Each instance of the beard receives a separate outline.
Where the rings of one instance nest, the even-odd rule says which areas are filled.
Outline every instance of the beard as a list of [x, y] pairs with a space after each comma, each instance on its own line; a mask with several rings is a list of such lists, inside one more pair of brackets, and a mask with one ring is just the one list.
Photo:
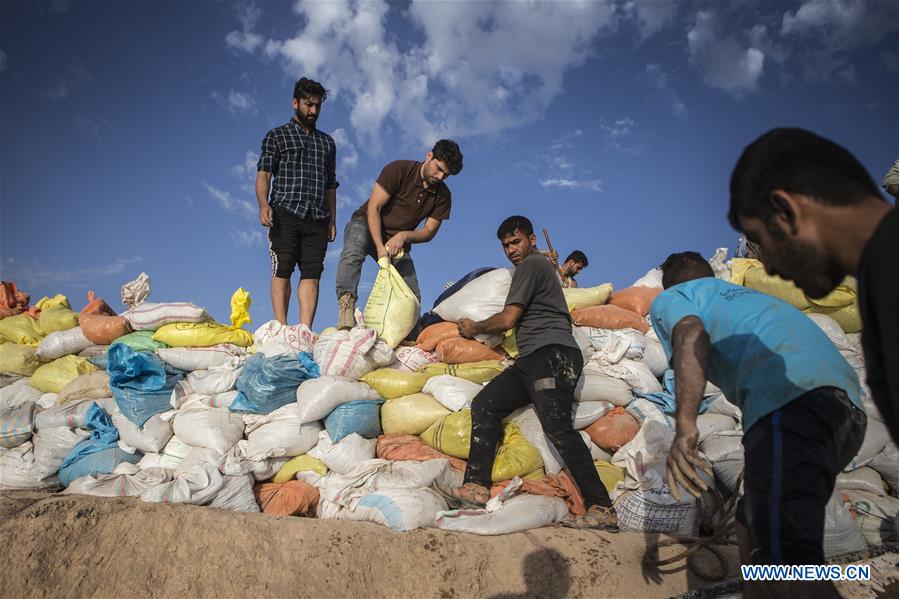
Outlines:
[[778, 258], [774, 267], [778, 275], [793, 282], [798, 287], [809, 297], [813, 299], [819, 299], [825, 296], [838, 286], [845, 276], [833, 261], [809, 244], [798, 242], [794, 242], [790, 244], [780, 244], [777, 253]]
[[298, 107], [296, 113], [297, 120], [308, 125], [313, 125], [316, 123], [317, 115], [303, 115]]

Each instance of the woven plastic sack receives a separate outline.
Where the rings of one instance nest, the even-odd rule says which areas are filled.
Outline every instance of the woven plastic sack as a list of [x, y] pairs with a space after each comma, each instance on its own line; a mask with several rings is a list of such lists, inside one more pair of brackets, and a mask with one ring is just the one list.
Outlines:
[[400, 371], [394, 369], [387, 368], [372, 371], [359, 379], [370, 386], [384, 399], [393, 399], [421, 392], [430, 377], [426, 374]]
[[451, 411], [458, 411], [464, 408], [470, 408], [472, 400], [483, 389], [482, 385], [457, 377], [446, 375], [437, 375], [428, 380], [423, 389], [424, 393], [428, 393], [438, 402]]
[[504, 354], [488, 347], [485, 345], [475, 340], [460, 337], [444, 339], [437, 345], [436, 352], [437, 358], [442, 362], [449, 364], [463, 364], [493, 360], [501, 360], [505, 358]]
[[34, 402], [28, 401], [16, 406], [10, 407], [0, 412], [0, 447], [9, 448], [16, 447], [31, 439], [34, 426], [34, 415], [36, 407]]
[[214, 450], [223, 455], [244, 437], [244, 422], [240, 416], [221, 409], [205, 409], [177, 413], [173, 421], [173, 430], [178, 439], [193, 447], [202, 447]]
[[136, 331], [117, 338], [112, 345], [125, 345], [135, 351], [144, 351], [155, 352], [157, 349], [170, 347], [166, 344], [153, 339], [153, 331], [145, 331]]
[[416, 339], [416, 347], [426, 351], [434, 351], [439, 343], [444, 340], [459, 337], [458, 325], [454, 322], [441, 322], [429, 326], [423, 329]]
[[134, 464], [141, 460], [142, 454], [138, 453], [131, 453], [124, 451], [117, 446], [113, 446], [80, 457], [69, 464], [61, 466], [58, 476], [61, 484], [67, 486], [76, 479], [87, 476], [112, 473], [118, 465], [124, 462]]
[[112, 391], [109, 385], [109, 379], [108, 375], [105, 371], [100, 370], [81, 375], [67, 383], [59, 393], [56, 401], [60, 404], [77, 401], [99, 399], [112, 397]]
[[0, 347], [0, 372], [4, 372], [26, 376], [31, 376], [39, 368], [42, 363], [33, 346], [17, 344], [18, 343], [3, 343]]
[[166, 363], [175, 368], [188, 371], [204, 370], [221, 366], [227, 363], [233, 358], [243, 356], [245, 352], [243, 348], [232, 344], [223, 344], [206, 347], [185, 347], [163, 348], [158, 349], [157, 353]]
[[618, 517], [618, 525], [623, 530], [648, 533], [666, 533], [672, 536], [693, 536], [696, 531], [698, 512], [695, 499], [692, 495], [681, 493], [686, 501], [678, 502], [668, 491], [656, 491], [639, 489], [624, 492], [615, 499], [614, 504]]
[[246, 456], [252, 460], [260, 460], [271, 457], [292, 457], [305, 454], [317, 444], [322, 427], [319, 421], [302, 423], [300, 416], [300, 406], [294, 402], [277, 409], [266, 416], [247, 415], [243, 418], [247, 424], [247, 437]]
[[44, 307], [41, 311], [38, 321], [38, 327], [42, 337], [58, 331], [68, 330], [79, 325], [78, 314], [74, 312], [66, 307], [56, 307], [48, 308]]
[[644, 316], [648, 315], [653, 300], [661, 293], [662, 289], [647, 287], [631, 287], [614, 292], [611, 296], [608, 304], [620, 307]]
[[333, 442], [337, 443], [347, 436], [354, 433], [366, 439], [375, 439], [381, 434], [380, 408], [384, 402], [379, 400], [363, 400], [345, 403], [334, 409], [325, 419], [324, 423], [327, 431]]
[[78, 354], [89, 347], [93, 344], [84, 334], [81, 327], [79, 326], [68, 330], [54, 332], [45, 337], [39, 344], [36, 352], [37, 356], [43, 360], [51, 360], [56, 359], [65, 355]]
[[355, 433], [350, 434], [337, 443], [331, 441], [326, 431], [322, 431], [319, 438], [319, 442], [314, 451], [309, 452], [319, 458], [329, 469], [341, 475], [347, 475], [361, 463], [374, 458], [376, 450], [376, 442], [366, 439]]
[[37, 320], [27, 313], [21, 314], [0, 319], [0, 342], [8, 342], [26, 345], [37, 345], [45, 335], [40, 329]]
[[442, 417], [451, 412], [430, 395], [423, 393], [418, 393], [389, 400], [380, 407], [381, 425], [385, 434], [397, 434], [401, 433], [415, 435], [421, 434]]
[[388, 366], [394, 359], [393, 350], [387, 343], [379, 339], [375, 331], [360, 327], [347, 330], [322, 333], [314, 347], [314, 359], [319, 364], [322, 376], [328, 375], [358, 379], [370, 372], [379, 368]]
[[297, 388], [296, 397], [299, 410], [300, 423], [306, 423], [324, 419], [335, 408], [341, 404], [359, 400], [374, 400], [381, 399], [377, 392], [365, 383], [341, 377], [327, 376], [305, 381]]
[[297, 480], [291, 480], [281, 483], [267, 483], [256, 485], [253, 492], [263, 513], [282, 516], [296, 516], [315, 517], [320, 495], [319, 488], [305, 482]]
[[616, 451], [622, 446], [631, 441], [640, 429], [640, 425], [632, 415], [620, 407], [615, 407], [592, 424], [584, 429], [590, 436], [594, 443], [605, 450]]
[[411, 372], [416, 372], [421, 368], [427, 365], [440, 362], [433, 353], [414, 347], [399, 347], [394, 352], [396, 361], [391, 367], [404, 371]]
[[309, 353], [304, 352], [295, 357], [285, 355], [269, 358], [257, 353], [247, 360], [236, 383], [238, 393], [234, 401], [228, 408], [232, 411], [237, 411], [266, 414], [296, 400], [296, 391], [302, 382], [318, 376], [320, 370]]
[[617, 406], [626, 406], [632, 401], [634, 397], [631, 387], [622, 380], [601, 374], [586, 372], [581, 376], [575, 389], [575, 399], [582, 402], [592, 402], [597, 401], [608, 402]]
[[598, 286], [587, 288], [563, 288], [563, 292], [569, 311], [606, 304], [613, 291], [613, 286], [607, 283]]
[[433, 311], [446, 321], [458, 322], [463, 318], [469, 318], [477, 322], [488, 318], [499, 312], [504, 308], [512, 278], [512, 270], [501, 268], [486, 273], [469, 282], [457, 292], [438, 304]]
[[603, 305], [572, 311], [572, 320], [576, 326], [587, 326], [604, 329], [620, 329], [633, 328], [643, 333], [647, 332], [649, 328], [644, 318], [634, 312], [613, 305]]
[[283, 465], [272, 479], [272, 483], [284, 483], [295, 478], [296, 474], [300, 472], [313, 472], [321, 476], [325, 476], [329, 471], [326, 465], [320, 460], [308, 455], [301, 455], [291, 459]]
[[213, 319], [205, 309], [188, 302], [180, 302], [158, 303], [144, 302], [123, 314], [135, 331], [147, 330], [154, 331], [167, 324], [181, 322], [201, 322]]
[[430, 377], [440, 375], [449, 375], [453, 376], [477, 383], [484, 383], [488, 382], [500, 374], [505, 368], [504, 362], [494, 360], [488, 361], [454, 365], [442, 363], [433, 364], [422, 367], [420, 371]]
[[109, 345], [121, 337], [131, 332], [131, 328], [127, 320], [123, 316], [93, 315], [87, 314], [80, 317], [81, 327], [85, 337], [95, 344], [102, 345]]
[[68, 383], [82, 374], [96, 371], [97, 367], [92, 364], [86, 359], [69, 355], [53, 361], [38, 368], [34, 373], [31, 379], [31, 385], [46, 393], [59, 393]]
[[343, 508], [334, 516], [336, 519], [373, 522], [399, 532], [436, 526], [436, 515], [447, 508], [446, 502], [434, 491], [429, 489], [384, 489], [364, 495], [350, 507]]
[[492, 512], [485, 509], [473, 510], [456, 510], [438, 514], [437, 527], [443, 530], [472, 533], [482, 535], [503, 535], [548, 526], [567, 517], [570, 513], [566, 503], [562, 498], [525, 494], [514, 496], [502, 503], [500, 508]]
[[166, 366], [159, 357], [154, 354], [142, 351], [136, 352], [126, 345], [116, 343], [108, 351], [108, 364], [109, 384], [118, 407], [126, 417], [138, 426], [142, 426], [151, 416], [170, 409], [170, 402], [175, 385], [183, 378], [183, 373]]
[[228, 343], [244, 347], [252, 346], [253, 340], [252, 335], [244, 329], [236, 328], [210, 321], [194, 323], [173, 323], [160, 327], [153, 336], [153, 340], [161, 342], [173, 347], [205, 347]]
[[391, 263], [390, 258], [385, 256], [378, 259], [379, 272], [374, 283], [364, 310], [364, 320], [366, 327], [375, 330], [384, 341], [393, 348], [397, 346], [410, 333], [417, 323], [420, 307], [420, 302]]
[[79, 315], [94, 314], [102, 314], [112, 316], [116, 316], [116, 312], [101, 298], [97, 298], [93, 290], [89, 290], [87, 295], [88, 299], [88, 303], [80, 310]]
[[253, 334], [256, 351], [270, 357], [286, 354], [295, 354], [301, 352], [312, 352], [318, 336], [303, 324], [290, 326], [282, 324], [276, 320], [271, 320], [258, 328]]

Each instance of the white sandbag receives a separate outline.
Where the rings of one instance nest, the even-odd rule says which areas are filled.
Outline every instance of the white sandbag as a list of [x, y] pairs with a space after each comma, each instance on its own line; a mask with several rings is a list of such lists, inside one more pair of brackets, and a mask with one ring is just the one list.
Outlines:
[[485, 273], [466, 284], [458, 291], [436, 306], [433, 311], [446, 321], [458, 322], [463, 318], [469, 318], [477, 322], [486, 319], [503, 310], [508, 293], [511, 285], [512, 273], [510, 269], [501, 268]]
[[42, 478], [52, 476], [57, 474], [62, 463], [74, 447], [79, 443], [90, 436], [90, 431], [78, 428], [73, 430], [66, 426], [59, 426], [50, 428], [40, 428], [33, 434], [34, 458], [38, 476]]
[[54, 360], [67, 355], [77, 354], [94, 344], [85, 337], [80, 326], [62, 331], [58, 331], [51, 333], [41, 340], [35, 352], [38, 357], [46, 361]]
[[20, 375], [9, 373], [0, 372], [0, 390], [26, 378]]
[[40, 411], [35, 417], [34, 421], [34, 425], [37, 430], [59, 427], [66, 427], [71, 429], [75, 429], [84, 427], [86, 420], [87, 414], [95, 400], [84, 400], [64, 404]]
[[266, 415], [244, 415], [247, 426], [247, 447], [248, 459], [259, 460], [272, 457], [291, 457], [305, 454], [317, 444], [322, 427], [320, 421], [303, 423], [300, 416], [300, 404], [292, 403], [281, 407]]
[[823, 545], [825, 558], [861, 551], [867, 548], [867, 544], [856, 524], [847, 505], [842, 501], [840, 492], [836, 491], [825, 506], [825, 514]]
[[729, 416], [720, 414], [711, 414], [707, 413], [698, 416], [696, 422], [699, 433], [699, 444], [711, 434], [723, 431], [733, 430], [737, 429], [737, 421], [733, 418]]
[[824, 314], [810, 313], [806, 314], [828, 337], [841, 352], [847, 350], [853, 352], [857, 351], [855, 345], [851, 342], [842, 328], [834, 319]]
[[592, 374], [598, 374], [620, 379], [626, 383], [632, 390], [647, 393], [662, 392], [661, 382], [650, 372], [648, 367], [642, 362], [624, 358], [613, 364], [606, 361], [602, 352], [596, 352], [585, 365], [583, 371], [585, 375]]
[[476, 515], [469, 515], [468, 511], [456, 511], [438, 514], [437, 519], [437, 527], [443, 530], [466, 532], [483, 535], [495, 535], [506, 534], [538, 528], [551, 525], [566, 518], [569, 512], [565, 501], [559, 498], [528, 494], [521, 494], [504, 501], [499, 508], [492, 512], [484, 511]]
[[484, 387], [480, 384], [450, 375], [439, 375], [428, 379], [421, 392], [432, 395], [443, 406], [455, 412], [465, 408], [470, 408], [472, 400]]
[[321, 487], [322, 498], [329, 500], [336, 500], [352, 490], [376, 491], [388, 489], [408, 489], [429, 487], [433, 484], [453, 486], [462, 484], [463, 474], [451, 467], [448, 460], [440, 459], [421, 461], [393, 461], [381, 459], [369, 459], [357, 465], [344, 475], [332, 472]]
[[836, 489], [842, 491], [856, 490], [882, 496], [886, 494], [883, 485], [883, 481], [878, 472], [869, 467], [863, 467], [853, 471], [840, 473], [836, 479]]
[[681, 491], [682, 501], [676, 500], [666, 488], [662, 490], [629, 490], [619, 495], [614, 502], [615, 509], [618, 516], [618, 526], [623, 530], [648, 533], [666, 533], [672, 536], [678, 537], [695, 535], [698, 525], [696, 499], [688, 493]]
[[183, 412], [179, 412], [175, 415], [173, 423], [174, 434], [182, 441], [188, 445], [213, 449], [224, 454], [243, 437], [244, 423], [240, 415], [221, 409], [200, 409]]
[[141, 499], [146, 502], [185, 503], [200, 505], [208, 504], [222, 488], [224, 484], [224, 479], [218, 469], [209, 465], [199, 465], [169, 481], [147, 490], [140, 495]]
[[584, 329], [588, 327], [581, 327], [572, 325], [572, 333], [574, 338], [582, 353], [583, 359], [585, 363], [591, 358], [595, 350], [586, 331]]
[[196, 393], [180, 397], [180, 400], [173, 399], [172, 403], [174, 408], [184, 411], [195, 409], [211, 408], [228, 409], [236, 398], [238, 391], [233, 390], [225, 392], [209, 395], [196, 394]]
[[302, 323], [297, 325], [284, 325], [276, 320], [271, 320], [258, 328], [253, 334], [256, 351], [270, 358], [280, 355], [295, 355], [301, 352], [312, 352], [318, 336]]
[[875, 420], [868, 420], [863, 443], [857, 454], [844, 469], [844, 471], [851, 471], [866, 465], [878, 454], [882, 452], [890, 439], [888, 430], [884, 424]]
[[589, 402], [605, 401], [617, 406], [627, 406], [634, 398], [630, 385], [621, 380], [600, 374], [584, 372], [581, 376], [575, 389], [575, 399], [582, 402]]
[[154, 331], [167, 324], [179, 322], [203, 322], [213, 319], [206, 310], [188, 302], [177, 302], [159, 303], [146, 302], [134, 307], [121, 315], [129, 322], [133, 331], [148, 330]]
[[640, 332], [633, 329], [610, 330], [591, 327], [576, 327], [592, 346], [594, 350], [594, 356], [598, 352], [607, 363], [614, 364], [625, 358], [636, 360], [640, 360], [644, 357], [645, 339]]
[[34, 417], [37, 406], [35, 402], [29, 401], [0, 411], [0, 448], [14, 448], [31, 439], [34, 428]]
[[4, 410], [29, 401], [37, 402], [44, 393], [30, 385], [30, 378], [22, 378], [0, 389], [0, 410]]
[[577, 430], [585, 428], [597, 420], [614, 407], [614, 405], [606, 401], [582, 401], [576, 402], [573, 406], [573, 427]]
[[661, 268], [658, 267], [648, 270], [647, 273], [632, 283], [631, 287], [640, 287], [663, 288], [662, 277], [663, 279], [663, 272]]
[[387, 343], [380, 339], [375, 331], [361, 327], [356, 327], [349, 330], [338, 331], [320, 336], [315, 344], [313, 352], [314, 360], [319, 366], [322, 377], [328, 375], [358, 379], [372, 371], [389, 365], [394, 359], [394, 351]]
[[366, 440], [355, 432], [343, 438], [339, 443], [334, 444], [331, 440], [326, 431], [321, 431], [319, 435], [319, 442], [315, 448], [308, 453], [321, 460], [329, 469], [339, 474], [345, 475], [352, 471], [359, 464], [375, 457], [376, 447], [376, 440]]
[[431, 489], [385, 489], [375, 492], [365, 493], [355, 498], [350, 504], [339, 509], [331, 518], [342, 520], [364, 521], [376, 523], [399, 532], [435, 526], [437, 513], [447, 509], [446, 501]]
[[405, 346], [394, 349], [395, 362], [390, 366], [402, 371], [416, 372], [422, 367], [439, 361], [434, 353], [426, 351], [416, 347]]
[[873, 469], [877, 471], [890, 488], [890, 494], [895, 497], [899, 497], [899, 449], [894, 442], [890, 441], [884, 446], [884, 449], [873, 457], [868, 464]]
[[[159, 454], [158, 462], [152, 464], [155, 466], [161, 467], [167, 470], [174, 471], [191, 450], [191, 446], [181, 440], [177, 436], [173, 436], [166, 444], [163, 449]], [[150, 465], [142, 463], [146, 457], [139, 462], [139, 465]]]
[[204, 447], [191, 447], [184, 457], [172, 471], [173, 477], [177, 477], [186, 472], [199, 466], [207, 466], [215, 468], [220, 472], [222, 471], [220, 466], [224, 460], [224, 455], [216, 450]]
[[668, 359], [661, 344], [657, 339], [646, 337], [642, 361], [656, 378], [661, 378], [669, 367]]
[[742, 422], [742, 413], [739, 408], [727, 400], [723, 394], [717, 394], [708, 399], [705, 414], [719, 414], [729, 416], [738, 422]]
[[338, 406], [352, 401], [363, 400], [381, 400], [380, 395], [367, 384], [344, 377], [330, 376], [323, 376], [319, 378], [306, 380], [300, 384], [297, 390], [297, 403], [299, 407], [299, 415], [301, 423], [306, 423], [324, 419]]
[[219, 367], [205, 370], [200, 370], [188, 373], [186, 377], [187, 382], [195, 393], [206, 395], [213, 395], [235, 390], [237, 380], [242, 372], [244, 362], [240, 359], [234, 359]]
[[241, 440], [224, 456], [220, 465], [220, 470], [223, 474], [234, 476], [241, 474], [251, 474], [256, 481], [266, 481], [272, 478], [290, 458], [285, 457], [267, 458], [259, 460], [250, 460], [248, 456], [249, 441]]
[[182, 347], [160, 348], [156, 350], [157, 355], [168, 364], [175, 368], [187, 371], [205, 370], [226, 365], [233, 358], [239, 358], [245, 354], [245, 350], [239, 346], [228, 343], [204, 347]]
[[673, 416], [666, 413], [661, 406], [653, 402], [643, 398], [636, 398], [624, 409], [633, 416], [642, 427], [648, 421], [652, 421], [661, 424], [673, 434], [675, 430], [675, 422]]
[[742, 457], [744, 451], [742, 443], [742, 432], [735, 430], [728, 430], [708, 434], [700, 443], [700, 450], [713, 464], [720, 460], [733, 458], [738, 456]]
[[841, 496], [847, 499], [855, 513], [855, 523], [868, 545], [878, 545], [899, 540], [897, 536], [896, 522], [899, 515], [899, 499], [858, 490], [842, 491]]
[[43, 410], [47, 410], [54, 407], [58, 404], [58, 393], [43, 393], [36, 403]]
[[224, 476], [222, 488], [216, 494], [210, 503], [209, 507], [238, 512], [257, 513], [261, 511], [255, 499], [253, 492], [253, 487], [255, 480], [252, 475], [244, 474], [233, 476]]
[[119, 430], [120, 444], [140, 451], [144, 453], [159, 453], [173, 436], [173, 431], [171, 423], [165, 420], [157, 413], [145, 422], [143, 426], [139, 427], [122, 414], [117, 405], [109, 414], [114, 425]]
[[30, 489], [37, 490], [52, 489], [58, 487], [59, 483], [55, 474], [47, 477], [41, 475], [35, 460], [33, 445], [31, 441], [27, 441], [17, 447], [0, 453], [0, 490], [17, 490]]
[[143, 469], [137, 464], [123, 462], [116, 467], [113, 473], [93, 473], [76, 479], [70, 483], [63, 493], [67, 494], [90, 495], [104, 497], [114, 497], [137, 496], [170, 480], [171, 476], [166, 470], [159, 468], [151, 468]]
[[527, 406], [512, 413], [506, 420], [516, 424], [529, 443], [537, 449], [543, 460], [545, 471], [549, 474], [558, 474], [564, 465], [564, 461], [559, 454], [556, 448], [546, 436], [539, 419], [533, 406]]

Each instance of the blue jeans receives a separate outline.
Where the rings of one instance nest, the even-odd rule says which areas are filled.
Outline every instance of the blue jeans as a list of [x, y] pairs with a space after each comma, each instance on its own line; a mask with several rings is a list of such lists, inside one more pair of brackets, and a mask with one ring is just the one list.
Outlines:
[[[361, 274], [362, 266], [367, 255], [377, 260], [376, 248], [371, 237], [367, 223], [364, 219], [358, 219], [349, 220], [344, 230], [343, 247], [336, 276], [336, 289], [338, 299], [345, 293], [350, 293], [354, 298], [358, 298], [358, 286]], [[409, 252], [405, 252], [401, 258], [393, 260], [393, 265], [420, 302], [421, 297], [414, 264]]]

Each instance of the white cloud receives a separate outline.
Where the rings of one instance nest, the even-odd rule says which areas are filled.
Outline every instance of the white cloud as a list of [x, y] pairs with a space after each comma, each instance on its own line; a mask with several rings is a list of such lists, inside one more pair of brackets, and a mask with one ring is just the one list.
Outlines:
[[195, 202], [191, 195], [187, 194], [186, 193], [185, 198], [186, 202], [189, 207], [193, 207], [195, 203]]
[[112, 277], [124, 274], [127, 268], [142, 261], [141, 256], [119, 258], [110, 263], [92, 266], [82, 266], [73, 268], [55, 267], [48, 267], [47, 262], [30, 259], [19, 259], [8, 257], [3, 259], [4, 278], [15, 279], [23, 288], [68, 285], [86, 289]]
[[236, 116], [244, 113], [253, 115], [257, 114], [256, 101], [250, 94], [231, 89], [226, 96], [214, 90], [210, 95], [221, 107], [229, 111], [231, 114]]
[[573, 147], [572, 141], [580, 137], [585, 133], [580, 129], [575, 129], [575, 130], [565, 134], [553, 141], [550, 147], [551, 151], [557, 151]]
[[580, 180], [564, 178], [553, 178], [549, 179], [542, 179], [539, 184], [545, 188], [557, 188], [573, 190], [579, 190], [597, 192], [602, 192], [602, 181], [598, 179], [588, 180]]
[[69, 96], [69, 87], [67, 83], [64, 79], [60, 79], [54, 84], [52, 84], [41, 90], [33, 90], [33, 93], [40, 98], [50, 100], [57, 101], [67, 99]]
[[708, 86], [725, 91], [736, 97], [755, 90], [759, 79], [763, 72], [765, 56], [764, 52], [754, 46], [746, 47], [732, 36], [722, 38], [718, 37], [716, 17], [709, 11], [699, 11], [692, 27], [687, 34], [689, 61], [703, 73], [703, 80]]
[[202, 183], [211, 197], [227, 212], [237, 214], [249, 220], [255, 220], [258, 215], [258, 210], [257, 205], [247, 200], [233, 197], [229, 191], [221, 190], [206, 183]]
[[287, 39], [256, 40], [253, 26], [227, 35], [228, 46], [245, 51], [260, 51], [268, 57], [281, 57], [290, 76], [300, 73], [319, 79], [336, 97], [343, 96], [350, 109], [350, 119], [356, 139], [377, 152], [383, 127], [390, 125], [412, 141], [428, 147], [438, 138], [471, 135], [490, 135], [537, 121], [562, 89], [564, 71], [580, 64], [591, 54], [593, 40], [614, 27], [615, 7], [609, 0], [555, 3], [533, 2], [413, 2], [405, 13], [396, 8], [396, 16], [407, 19], [406, 26], [421, 30], [422, 41], [399, 48], [385, 27], [390, 6], [383, 1], [299, 2], [294, 6], [302, 24], [297, 35]]
[[677, 11], [677, 3], [673, 0], [630, 0], [623, 6], [624, 13], [635, 19], [640, 35], [640, 41], [642, 42], [672, 23]]
[[255, 197], [255, 186], [258, 160], [259, 156], [255, 151], [247, 151], [243, 162], [232, 167], [231, 171], [233, 175], [242, 180], [241, 190]]
[[263, 37], [253, 31], [261, 15], [260, 7], [253, 1], [243, 3], [238, 6], [238, 11], [237, 15], [242, 27], [241, 31], [233, 31], [228, 34], [225, 39], [228, 46], [236, 50], [247, 52], [252, 52], [261, 46], [264, 41]]
[[630, 154], [636, 156], [640, 156], [649, 146], [641, 140], [644, 136], [638, 131], [638, 123], [633, 119], [629, 117], [623, 117], [610, 122], [602, 120], [600, 126], [605, 144], [608, 149], [621, 153]]
[[671, 87], [671, 76], [658, 64], [652, 63], [647, 65], [643, 74], [641, 77], [664, 94], [670, 105], [672, 113], [679, 117], [685, 117], [687, 114], [687, 107], [675, 90]]
[[232, 230], [231, 233], [233, 239], [238, 247], [252, 248], [265, 246], [265, 237], [260, 230], [252, 229], [254, 230]]
[[354, 145], [349, 141], [349, 137], [344, 128], [339, 128], [330, 133], [337, 146], [337, 154], [342, 157], [340, 163], [340, 170], [353, 169], [358, 163], [359, 155]]

